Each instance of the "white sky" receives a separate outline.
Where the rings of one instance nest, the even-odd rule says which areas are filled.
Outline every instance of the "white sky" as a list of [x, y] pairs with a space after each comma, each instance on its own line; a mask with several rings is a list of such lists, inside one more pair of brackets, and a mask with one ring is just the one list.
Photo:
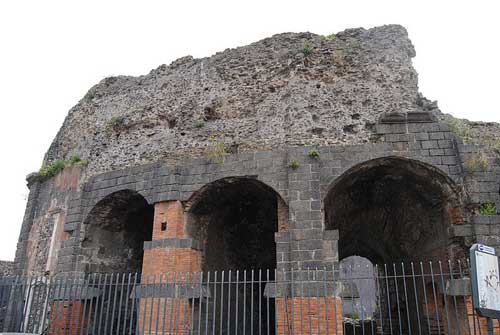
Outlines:
[[277, 33], [309, 31], [320, 35], [357, 27], [369, 27], [398, 22], [406, 27], [418, 53], [414, 63], [419, 75], [421, 92], [431, 100], [438, 100], [443, 112], [468, 119], [500, 122], [500, 113], [497, 106], [500, 50], [500, 1], [372, 1], [255, 0], [249, 1], [184, 0], [164, 1], [101, 1], [0, 0], [0, 144], [2, 161], [0, 167], [3, 190], [0, 194], [0, 259], [13, 260], [28, 191], [25, 180], [27, 174], [39, 169], [43, 157], [69, 109], [78, 102], [88, 89], [107, 75], [138, 75], [183, 56], [204, 57], [231, 47], [242, 46]]

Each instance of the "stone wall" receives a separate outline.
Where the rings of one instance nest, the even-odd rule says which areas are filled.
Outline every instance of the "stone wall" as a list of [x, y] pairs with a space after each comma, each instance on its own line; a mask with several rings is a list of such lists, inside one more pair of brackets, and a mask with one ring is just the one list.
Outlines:
[[330, 38], [309, 33], [289, 33], [276, 35], [247, 46], [226, 50], [209, 58], [195, 59], [187, 57], [178, 60], [167, 66], [163, 65], [144, 76], [107, 78], [92, 88], [82, 100], [72, 109], [46, 155], [45, 162], [59, 158], [68, 160], [73, 154], [89, 161], [86, 174], [90, 175], [165, 159], [182, 159], [189, 155], [211, 155], [222, 143], [231, 152], [252, 151], [294, 145], [356, 144], [370, 142], [374, 131], [373, 127], [381, 113], [422, 111], [428, 107], [418, 93], [417, 75], [410, 62], [415, 52], [404, 28], [395, 24], [371, 29], [349, 29]]
[[[235, 154], [224, 156], [222, 160], [206, 158], [192, 160], [186, 159], [179, 166], [161, 162], [102, 174], [91, 178], [77, 190], [72, 189], [67, 195], [64, 229], [67, 239], [61, 242], [62, 248], [58, 258], [60, 271], [85, 270], [78, 265], [81, 253], [81, 241], [85, 238], [86, 228], [85, 221], [90, 211], [97, 203], [108, 195], [124, 189], [137, 191], [151, 204], [164, 201], [179, 200], [188, 203], [196, 193], [206, 185], [223, 178], [239, 176], [254, 178], [274, 189], [285, 202], [289, 209], [289, 231], [281, 233], [277, 239], [280, 256], [277, 266], [320, 267], [336, 261], [336, 233], [324, 231], [323, 202], [330, 184], [350, 168], [366, 161], [384, 157], [397, 157], [416, 160], [430, 164], [460, 184], [462, 171], [452, 135], [445, 124], [431, 122], [425, 123], [378, 124], [377, 128], [380, 136], [379, 143], [357, 145], [310, 147], [289, 147], [285, 150]], [[319, 157], [313, 158], [307, 154], [313, 149], [318, 150]], [[53, 182], [49, 181], [37, 186], [44, 190]], [[288, 167], [291, 161], [297, 162], [297, 168]], [[43, 215], [41, 210], [38, 215]]]
[[[272, 188], [283, 200], [288, 209], [289, 228], [276, 235], [278, 267], [321, 267], [338, 261], [337, 248], [338, 232], [325, 230], [323, 206], [330, 185], [351, 168], [374, 159], [396, 157], [418, 161], [432, 166], [455, 182], [458, 189], [469, 190], [467, 180], [490, 179], [489, 190], [497, 184], [497, 162], [492, 154], [490, 171], [466, 173], [462, 162], [466, 156], [464, 148], [451, 132], [446, 124], [435, 122], [410, 122], [406, 119], [398, 123], [386, 123], [382, 120], [376, 125], [377, 143], [357, 145], [287, 147], [286, 149], [227, 155], [210, 158], [186, 159], [177, 165], [160, 162], [105, 173], [94, 176], [77, 188], [69, 187], [64, 193], [57, 186], [64, 175], [75, 175], [76, 171], [66, 171], [55, 179], [50, 181], [33, 183], [30, 198], [37, 197], [33, 202], [37, 210], [33, 220], [28, 215], [23, 229], [32, 233], [21, 237], [17, 261], [27, 269], [41, 271], [46, 262], [44, 258], [50, 248], [49, 238], [33, 238], [33, 232], [44, 230], [51, 231], [53, 224], [44, 218], [54, 213], [54, 203], [64, 212], [64, 236], [59, 243], [62, 249], [58, 256], [58, 270], [63, 271], [85, 270], [81, 266], [82, 255], [81, 242], [85, 239], [87, 218], [90, 211], [106, 196], [121, 190], [130, 190], [138, 192], [151, 204], [167, 201], [180, 200], [188, 207], [199, 191], [212, 182], [229, 177], [245, 177], [254, 178]], [[466, 240], [468, 244], [477, 240], [476, 236], [497, 236], [495, 232], [482, 233], [469, 230], [474, 221], [467, 218], [475, 213], [467, 208], [470, 200], [498, 202], [498, 194], [494, 192], [461, 192], [463, 212], [455, 223], [464, 225], [453, 227], [455, 236]], [[29, 261], [35, 239], [38, 250], [36, 259]], [[319, 155], [315, 158], [308, 155], [311, 150], [317, 150]], [[296, 168], [289, 167], [292, 160], [298, 164]], [[37, 230], [37, 222], [44, 222]]]
[[0, 276], [5, 276], [12, 275], [15, 273], [14, 268], [14, 262], [8, 261], [0, 261]]
[[496, 205], [496, 208], [500, 208], [500, 156], [499, 151], [485, 145], [466, 145], [462, 144], [458, 146], [463, 167], [464, 175], [464, 180], [472, 208], [470, 208], [478, 214], [478, 206], [486, 202], [491, 202]]
[[38, 275], [49, 273], [55, 270], [62, 242], [68, 237], [64, 230], [68, 205], [71, 196], [76, 190], [80, 181], [82, 167], [74, 166], [66, 169], [53, 179], [43, 182], [36, 176], [29, 176], [28, 181], [30, 192], [20, 234], [15, 259], [17, 273], [25, 272]]

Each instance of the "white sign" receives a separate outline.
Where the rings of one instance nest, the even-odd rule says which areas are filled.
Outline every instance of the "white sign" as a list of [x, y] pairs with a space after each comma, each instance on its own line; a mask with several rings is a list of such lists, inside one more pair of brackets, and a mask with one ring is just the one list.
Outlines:
[[479, 249], [475, 252], [476, 260], [478, 305], [479, 308], [500, 311], [500, 288], [499, 265], [499, 261], [497, 256], [484, 252], [480, 252]]
[[482, 244], [478, 244], [478, 250], [480, 251], [494, 255], [496, 255], [496, 251], [495, 248], [487, 246]]

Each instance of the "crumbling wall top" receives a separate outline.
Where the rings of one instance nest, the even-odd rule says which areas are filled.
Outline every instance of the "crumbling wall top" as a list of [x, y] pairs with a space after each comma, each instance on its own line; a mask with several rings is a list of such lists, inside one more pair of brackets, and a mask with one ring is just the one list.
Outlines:
[[71, 110], [45, 157], [45, 163], [58, 159], [69, 160], [74, 154], [88, 161], [87, 175], [162, 160], [201, 155], [217, 156], [230, 152], [254, 151], [285, 146], [310, 145], [358, 144], [374, 141], [374, 125], [383, 113], [405, 113], [437, 110], [437, 106], [418, 95], [417, 74], [410, 61], [415, 52], [404, 28], [395, 24], [369, 29], [350, 29], [328, 37], [307, 33], [282, 33], [242, 47], [226, 50], [207, 58], [195, 59], [189, 56], [159, 67], [146, 75], [137, 77], [123, 76], [106, 78], [92, 88]]

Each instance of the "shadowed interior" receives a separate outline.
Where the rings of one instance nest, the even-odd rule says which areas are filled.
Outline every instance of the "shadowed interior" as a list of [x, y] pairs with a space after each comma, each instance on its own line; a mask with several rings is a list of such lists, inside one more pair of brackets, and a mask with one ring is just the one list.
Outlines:
[[379, 263], [406, 260], [425, 260], [446, 257], [450, 241], [447, 229], [450, 223], [449, 210], [455, 196], [451, 181], [439, 171], [422, 163], [402, 158], [384, 158], [370, 161], [357, 166], [346, 172], [330, 190], [325, 200], [326, 229], [339, 229], [339, 259], [354, 255], [365, 257], [374, 263]]
[[86, 258], [87, 267], [90, 272], [140, 272], [142, 268], [143, 252], [143, 242], [152, 240], [154, 209], [139, 193], [128, 190], [116, 192], [104, 198], [94, 207], [85, 221], [86, 227], [85, 239], [82, 244]]
[[191, 220], [188, 226], [189, 233], [204, 243], [203, 270], [256, 269], [274, 269], [276, 265], [276, 249], [274, 239], [274, 234], [277, 230], [278, 219], [277, 210], [277, 196], [275, 192], [265, 185], [256, 180], [248, 178], [228, 178], [212, 183], [203, 189], [201, 193], [194, 201], [190, 211]]
[[[238, 333], [255, 333], [258, 328], [260, 333], [275, 334], [275, 323], [274, 300], [264, 297], [265, 281], [273, 279], [276, 266], [276, 247], [273, 234], [278, 230], [278, 196], [271, 188], [252, 178], [226, 178], [207, 185], [192, 199], [189, 217], [188, 230], [189, 234], [203, 242], [204, 250], [202, 267], [204, 271], [210, 271], [214, 280], [235, 281], [237, 269], [240, 283], [246, 281], [230, 294], [228, 284], [221, 290], [215, 286], [211, 287], [211, 293], [215, 298], [216, 303], [205, 312], [212, 317], [221, 314], [223, 322], [216, 326], [216, 332], [231, 334], [235, 329], [226, 329], [226, 324], [238, 325]], [[228, 305], [220, 301], [231, 296], [230, 306], [238, 306], [239, 314], [227, 313]], [[260, 302], [264, 304], [260, 308], [256, 308]], [[258, 283], [261, 278], [264, 283]], [[244, 301], [241, 297], [246, 297]]]

